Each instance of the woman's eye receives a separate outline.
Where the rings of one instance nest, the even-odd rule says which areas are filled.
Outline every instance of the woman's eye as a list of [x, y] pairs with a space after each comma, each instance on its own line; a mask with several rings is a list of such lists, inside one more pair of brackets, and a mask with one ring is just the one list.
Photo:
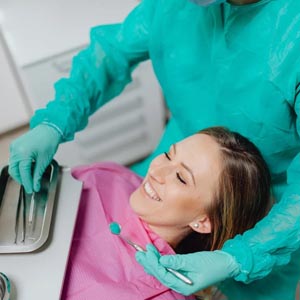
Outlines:
[[182, 178], [178, 172], [176, 172], [176, 177], [177, 175], [178, 180], [184, 184], [186, 184], [186, 181]]
[[171, 159], [168, 153], [166, 152], [164, 152], [165, 155], [168, 160], [172, 160]]

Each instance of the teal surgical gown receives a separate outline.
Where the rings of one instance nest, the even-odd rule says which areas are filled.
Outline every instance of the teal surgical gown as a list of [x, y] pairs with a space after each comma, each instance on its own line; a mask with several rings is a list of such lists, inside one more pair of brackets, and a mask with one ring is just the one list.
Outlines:
[[55, 84], [56, 96], [45, 108], [37, 111], [31, 121], [31, 128], [41, 123], [50, 123], [61, 131], [65, 141], [72, 140], [76, 131], [83, 129], [87, 124], [89, 116], [105, 103], [120, 93], [131, 78], [131, 72], [142, 61], [151, 59], [155, 73], [160, 83], [171, 116], [159, 145], [149, 158], [133, 168], [143, 175], [152, 157], [168, 149], [171, 144], [203, 128], [218, 125], [225, 126], [247, 137], [259, 147], [271, 170], [274, 196], [276, 203], [269, 214], [252, 229], [226, 242], [223, 249], [233, 255], [241, 266], [242, 272], [233, 280], [226, 281], [220, 286], [229, 299], [240, 300], [294, 300], [295, 287], [300, 271], [300, 153], [300, 125], [299, 121], [300, 103], [300, 0], [262, 0], [254, 4], [238, 6], [227, 3], [205, 7], [198, 6], [187, 0], [144, 0], [132, 11], [122, 24], [104, 25], [91, 29], [91, 44], [74, 58], [70, 78], [62, 79]]

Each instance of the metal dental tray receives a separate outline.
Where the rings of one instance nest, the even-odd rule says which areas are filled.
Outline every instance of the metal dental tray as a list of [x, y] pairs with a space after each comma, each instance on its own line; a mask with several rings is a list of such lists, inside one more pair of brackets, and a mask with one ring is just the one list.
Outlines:
[[2, 168], [0, 176], [0, 253], [16, 253], [31, 252], [40, 248], [47, 240], [49, 233], [57, 185], [59, 165], [53, 160], [46, 170], [41, 181], [41, 188], [39, 192], [35, 192], [31, 194], [26, 194], [24, 188], [10, 177], [8, 170], [8, 165]]

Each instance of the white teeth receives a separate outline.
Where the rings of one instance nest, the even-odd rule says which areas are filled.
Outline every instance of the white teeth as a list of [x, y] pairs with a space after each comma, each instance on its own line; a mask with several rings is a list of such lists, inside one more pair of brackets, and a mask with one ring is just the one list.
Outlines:
[[144, 185], [144, 188], [147, 194], [153, 199], [157, 201], [161, 201], [161, 200], [156, 193], [152, 188], [148, 182], [147, 181]]

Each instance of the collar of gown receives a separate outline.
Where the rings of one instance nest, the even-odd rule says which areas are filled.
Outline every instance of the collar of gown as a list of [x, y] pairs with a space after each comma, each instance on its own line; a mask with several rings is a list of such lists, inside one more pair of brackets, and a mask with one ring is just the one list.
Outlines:
[[246, 4], [240, 5], [228, 2], [229, 1], [222, 3], [226, 6], [231, 6], [233, 8], [238, 9], [242, 9], [242, 10], [251, 8], [263, 5], [269, 2], [274, 1], [272, 0], [260, 0], [260, 1], [253, 3]]

